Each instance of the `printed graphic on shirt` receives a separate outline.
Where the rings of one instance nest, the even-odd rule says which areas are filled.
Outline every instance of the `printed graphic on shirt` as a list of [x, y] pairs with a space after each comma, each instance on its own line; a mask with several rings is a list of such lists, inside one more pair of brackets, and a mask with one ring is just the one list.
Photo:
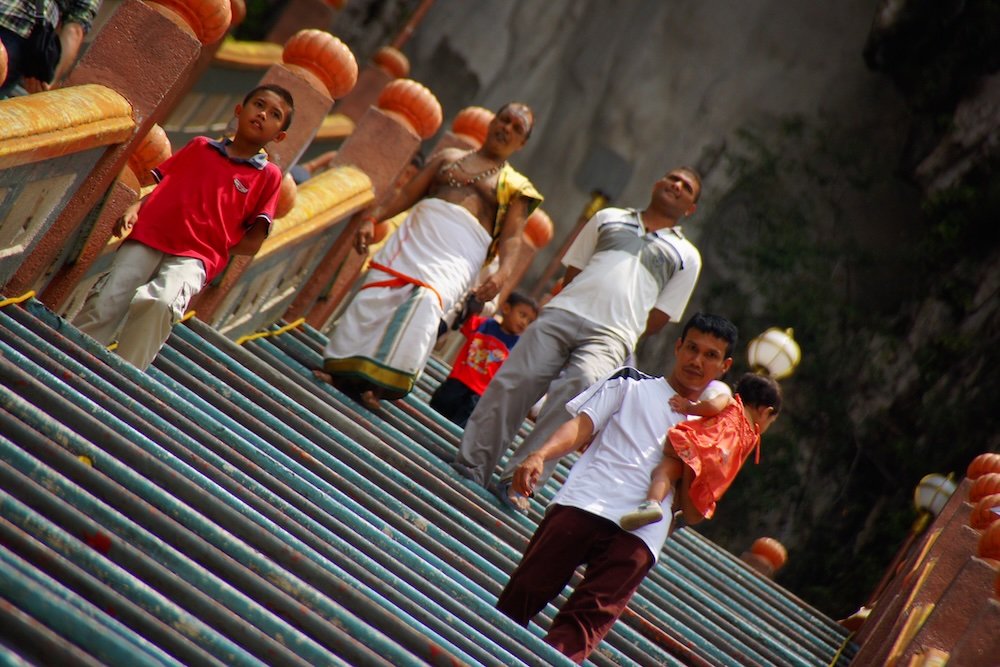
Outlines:
[[466, 360], [466, 364], [478, 373], [488, 374], [490, 370], [489, 365], [502, 362], [507, 358], [508, 354], [507, 350], [495, 347], [493, 348], [488, 347], [482, 338], [477, 337], [471, 341]]
[[635, 234], [638, 227], [635, 223], [624, 221], [613, 221], [601, 224], [595, 252], [614, 251], [624, 252], [638, 257], [641, 264], [655, 280], [659, 290], [663, 289], [677, 269], [683, 269], [683, 263], [679, 252], [666, 241], [656, 238], [651, 239], [649, 234], [642, 236]]
[[238, 177], [234, 177], [233, 181], [235, 186], [237, 190], [244, 194], [248, 193], [249, 188], [240, 181]]

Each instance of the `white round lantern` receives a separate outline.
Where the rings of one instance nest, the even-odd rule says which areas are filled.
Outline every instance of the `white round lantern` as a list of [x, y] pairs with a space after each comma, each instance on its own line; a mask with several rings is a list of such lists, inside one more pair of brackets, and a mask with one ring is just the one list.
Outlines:
[[934, 516], [938, 515], [956, 489], [956, 485], [950, 476], [946, 476], [939, 474], [928, 474], [921, 479], [914, 491], [914, 505], [918, 512], [927, 512]]
[[801, 353], [799, 346], [792, 336], [794, 331], [790, 328], [783, 330], [776, 327], [772, 327], [750, 341], [748, 348], [748, 356], [750, 365], [755, 371], [767, 373], [771, 378], [778, 380], [790, 376], [800, 362]]

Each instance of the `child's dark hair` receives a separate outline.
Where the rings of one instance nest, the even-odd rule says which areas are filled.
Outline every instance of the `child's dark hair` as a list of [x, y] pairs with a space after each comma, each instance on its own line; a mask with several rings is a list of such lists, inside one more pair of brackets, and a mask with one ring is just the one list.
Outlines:
[[291, 123], [294, 115], [294, 101], [291, 93], [283, 87], [276, 84], [263, 84], [254, 88], [244, 97], [243, 106], [246, 106], [253, 97], [257, 94], [265, 91], [272, 92], [279, 96], [288, 106], [288, 112], [281, 130], [283, 131], [287, 130]]
[[705, 313], [696, 313], [685, 323], [681, 335], [681, 340], [685, 339], [688, 332], [692, 328], [720, 339], [727, 343], [725, 355], [727, 359], [732, 356], [733, 350], [736, 346], [738, 341], [738, 329], [732, 322], [721, 316]]
[[522, 293], [514, 291], [510, 293], [507, 298], [505, 303], [512, 307], [516, 306], [520, 304], [525, 304], [532, 308], [536, 313], [540, 310], [537, 301], [531, 297]]
[[767, 375], [752, 373], [746, 373], [738, 381], [734, 392], [739, 395], [745, 405], [759, 407], [772, 408], [777, 415], [780, 411], [782, 404], [782, 392], [777, 382]]

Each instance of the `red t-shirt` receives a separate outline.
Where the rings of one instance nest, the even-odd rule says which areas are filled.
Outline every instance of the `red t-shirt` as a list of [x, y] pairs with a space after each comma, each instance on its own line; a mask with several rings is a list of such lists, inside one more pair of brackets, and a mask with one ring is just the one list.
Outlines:
[[228, 262], [230, 249], [239, 242], [255, 220], [262, 217], [268, 226], [273, 218], [282, 176], [280, 170], [261, 153], [248, 160], [232, 158], [223, 153], [226, 144], [198, 136], [153, 171], [159, 183], [143, 202], [136, 224], [128, 238], [170, 255], [199, 258], [205, 264], [207, 283], [222, 271]]
[[477, 394], [482, 395], [489, 382], [509, 355], [509, 351], [519, 339], [518, 335], [504, 332], [496, 320], [472, 315], [462, 326], [461, 331], [467, 339], [465, 345], [461, 348], [449, 377], [461, 382]]

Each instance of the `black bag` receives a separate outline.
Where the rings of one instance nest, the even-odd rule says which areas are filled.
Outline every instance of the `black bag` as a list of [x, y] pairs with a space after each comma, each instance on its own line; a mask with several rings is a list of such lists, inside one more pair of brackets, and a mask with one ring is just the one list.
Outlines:
[[46, 21], [44, 16], [42, 0], [36, 0], [36, 9], [35, 24], [26, 44], [26, 51], [22, 59], [21, 72], [23, 76], [37, 79], [46, 83], [52, 83], [61, 55], [61, 43], [56, 29]]

